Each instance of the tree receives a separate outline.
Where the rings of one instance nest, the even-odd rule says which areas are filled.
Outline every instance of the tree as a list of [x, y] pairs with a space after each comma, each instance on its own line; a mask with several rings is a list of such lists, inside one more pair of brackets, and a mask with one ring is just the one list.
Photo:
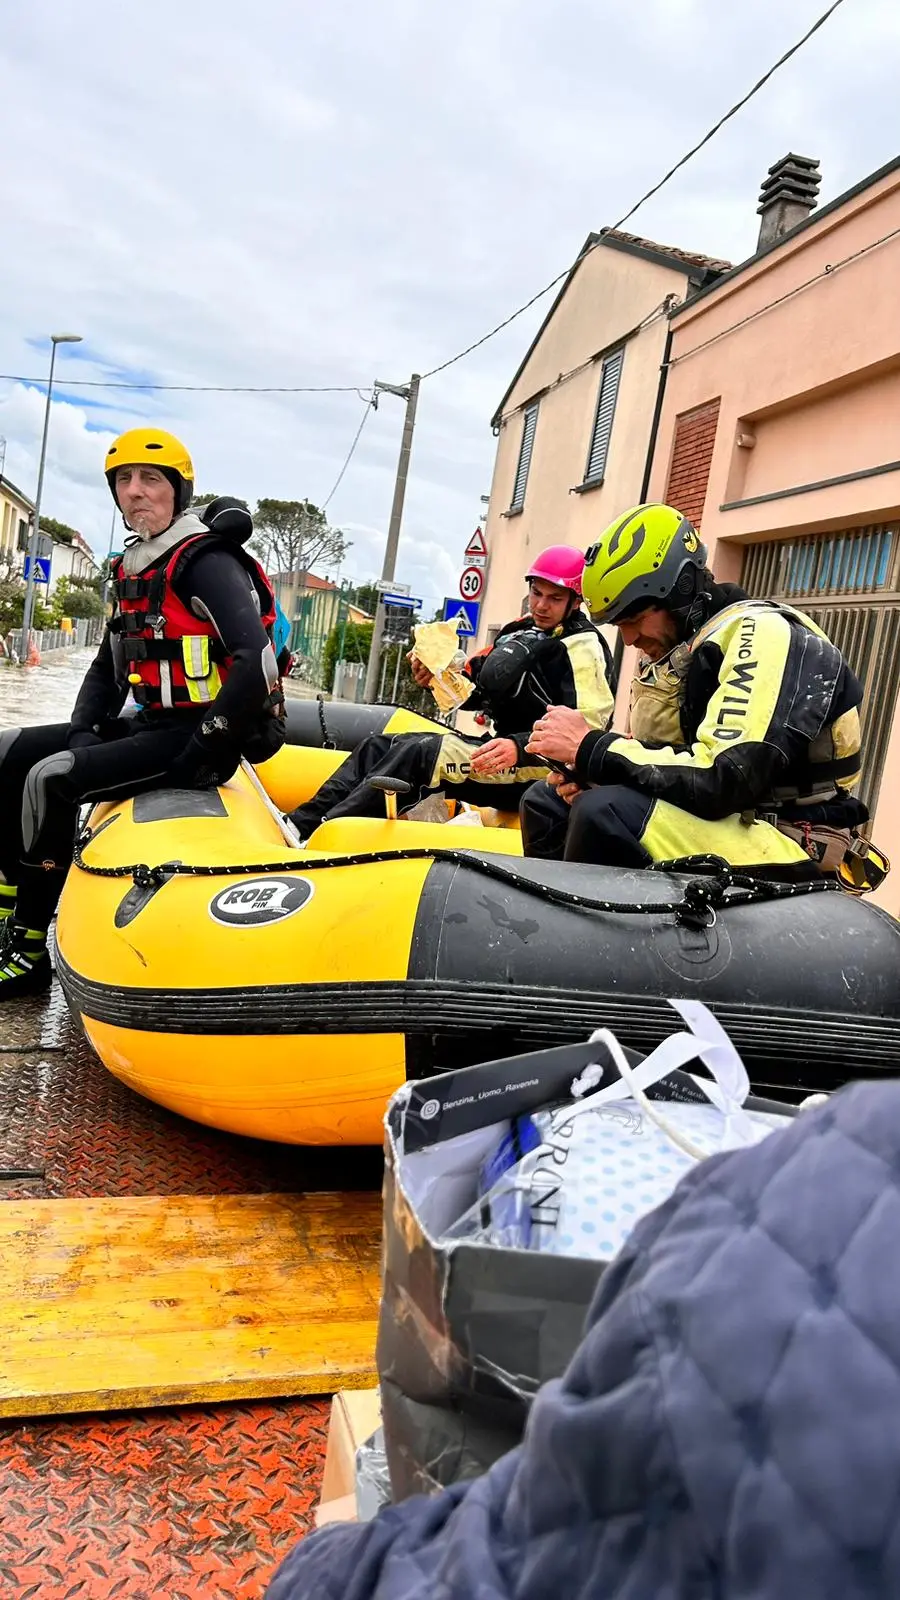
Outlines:
[[[194, 495], [191, 504], [192, 508], [199, 506], [206, 506], [214, 500], [221, 498], [221, 495], [210, 493], [198, 493]], [[249, 511], [249, 507], [248, 503], [239, 497], [230, 497], [235, 499], [240, 506]]]
[[332, 627], [326, 639], [322, 660], [322, 682], [327, 693], [333, 691], [335, 670], [341, 655], [341, 648], [343, 643], [343, 658], [349, 662], [368, 663], [373, 627], [371, 623], [357, 625], [348, 619], [345, 626], [343, 619]]
[[255, 533], [250, 546], [270, 575], [274, 573], [300, 575], [309, 573], [318, 565], [335, 568], [340, 565], [350, 546], [341, 531], [330, 527], [324, 512], [308, 501], [285, 501], [261, 498], [254, 514]]
[[[6, 635], [10, 630], [22, 627], [24, 613], [25, 589], [24, 582], [9, 562], [0, 563], [0, 634]], [[37, 630], [51, 625], [50, 613], [35, 594], [32, 626]]]
[[379, 595], [375, 582], [371, 581], [353, 588], [350, 593], [351, 603], [373, 616], [378, 603]]
[[[345, 626], [343, 620], [333, 626], [328, 635], [323, 653], [322, 680], [326, 693], [333, 690], [335, 672], [343, 643], [343, 658], [351, 662], [368, 663], [373, 629], [373, 623], [355, 624], [348, 619]], [[389, 698], [392, 692], [398, 654], [400, 659], [397, 699], [399, 704], [432, 717], [437, 715], [433, 698], [429, 690], [420, 688], [413, 677], [407, 656], [408, 646], [398, 644], [387, 644], [384, 651], [385, 667], [384, 676], [385, 696]]]
[[98, 586], [98, 580], [73, 577], [64, 574], [56, 584], [49, 608], [56, 626], [64, 615], [75, 619], [101, 617], [106, 613]]

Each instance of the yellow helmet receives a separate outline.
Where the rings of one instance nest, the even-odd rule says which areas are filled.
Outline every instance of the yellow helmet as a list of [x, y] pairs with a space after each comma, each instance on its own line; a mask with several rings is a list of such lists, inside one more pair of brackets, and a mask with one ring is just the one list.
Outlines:
[[194, 492], [194, 470], [190, 455], [185, 446], [172, 434], [155, 428], [137, 428], [125, 432], [114, 441], [107, 452], [104, 471], [113, 497], [118, 505], [114, 475], [119, 467], [143, 464], [151, 465], [161, 470], [173, 485], [176, 499], [176, 515], [189, 508]]
[[706, 567], [707, 551], [691, 521], [671, 506], [645, 503], [631, 509], [607, 528], [599, 540], [587, 551], [582, 583], [585, 600], [595, 621], [612, 624], [620, 619], [627, 610], [654, 605], [665, 605], [677, 611], [689, 605], [698, 591], [698, 578]]

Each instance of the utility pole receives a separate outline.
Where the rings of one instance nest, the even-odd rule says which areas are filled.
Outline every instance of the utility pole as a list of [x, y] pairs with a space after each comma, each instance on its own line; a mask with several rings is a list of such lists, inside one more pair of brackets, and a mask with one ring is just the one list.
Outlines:
[[23, 614], [22, 639], [22, 661], [26, 662], [28, 655], [28, 644], [33, 615], [35, 593], [36, 567], [40, 546], [40, 517], [50, 418], [53, 382], [57, 347], [62, 343], [82, 342], [82, 336], [71, 334], [51, 334], [51, 358], [47, 389], [37, 485], [28, 551], [29, 563]]
[[[421, 375], [413, 374], [407, 387], [394, 386], [376, 381], [374, 390], [390, 393], [406, 400], [406, 410], [381, 580], [385, 583], [393, 579], [404, 503]], [[378, 689], [379, 668], [385, 621], [384, 591], [380, 591], [376, 608], [369, 659], [365, 683], [364, 700], [369, 703], [375, 700]]]

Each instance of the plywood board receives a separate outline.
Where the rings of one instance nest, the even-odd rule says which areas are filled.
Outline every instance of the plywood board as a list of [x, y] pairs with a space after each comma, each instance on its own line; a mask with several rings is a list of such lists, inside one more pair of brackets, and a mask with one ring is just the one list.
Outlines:
[[381, 1197], [372, 1193], [16, 1201], [0, 1203], [0, 1418], [320, 1393], [372, 1385], [380, 1280]]

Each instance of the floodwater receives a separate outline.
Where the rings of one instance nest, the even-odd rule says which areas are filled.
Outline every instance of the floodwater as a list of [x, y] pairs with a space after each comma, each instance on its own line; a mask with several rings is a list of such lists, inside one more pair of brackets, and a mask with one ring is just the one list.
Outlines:
[[[18, 667], [0, 660], [0, 730], [29, 724], [36, 725], [68, 720], [84, 676], [95, 654], [95, 647], [52, 653], [40, 667]], [[76, 1049], [78, 1031], [68, 1018], [62, 996], [55, 982], [51, 994], [5, 1005], [0, 1016], [0, 1124], [9, 1108], [6, 1104], [7, 1076], [20, 1074], [21, 1059], [6, 1052], [17, 1052], [32, 1044], [57, 1052]], [[4, 1165], [3, 1141], [0, 1137], [0, 1170]]]
[[29, 724], [40, 725], [67, 721], [74, 705], [81, 682], [96, 652], [95, 647], [53, 653], [41, 667], [18, 667], [0, 661], [0, 729]]

